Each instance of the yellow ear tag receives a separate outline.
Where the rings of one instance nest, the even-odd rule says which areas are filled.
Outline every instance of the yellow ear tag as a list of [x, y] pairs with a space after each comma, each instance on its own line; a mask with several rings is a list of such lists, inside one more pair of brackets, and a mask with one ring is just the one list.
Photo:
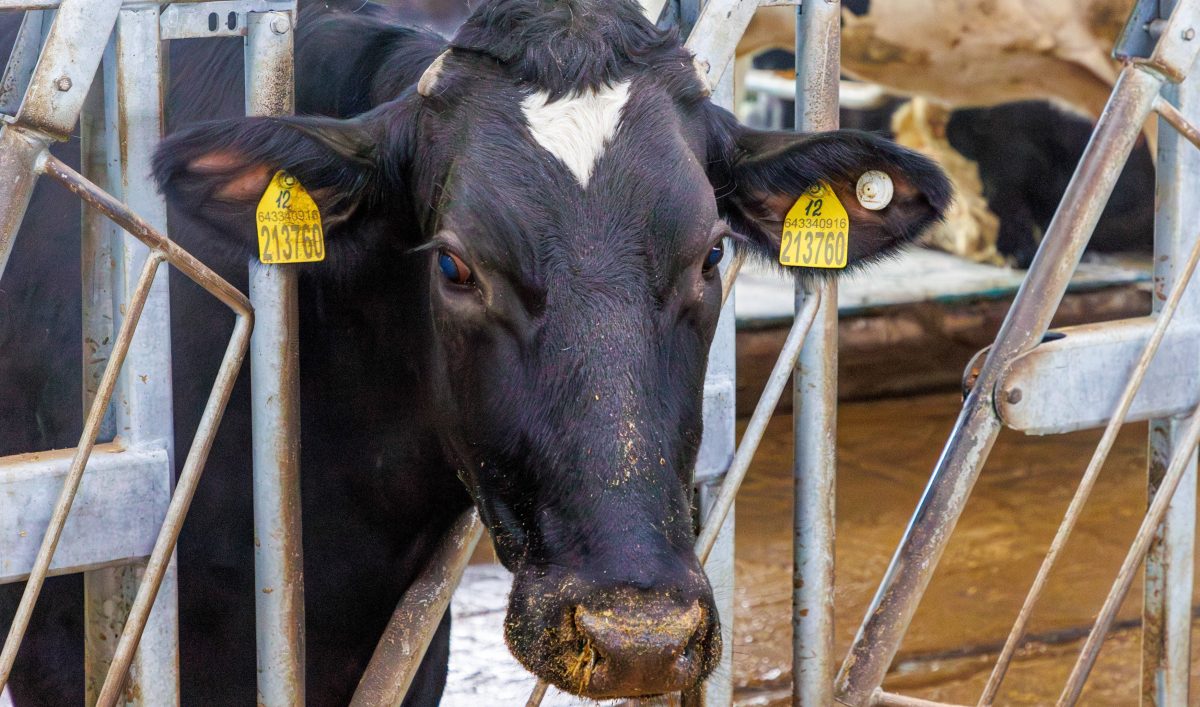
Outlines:
[[835, 269], [844, 269], [848, 261], [849, 220], [847, 212], [833, 190], [824, 182], [819, 182], [798, 199], [787, 215], [782, 234], [779, 262], [784, 266]]
[[260, 261], [268, 264], [313, 262], [322, 261], [325, 257], [325, 246], [320, 214], [316, 203], [296, 178], [284, 171], [278, 171], [271, 180], [258, 205], [256, 215]]

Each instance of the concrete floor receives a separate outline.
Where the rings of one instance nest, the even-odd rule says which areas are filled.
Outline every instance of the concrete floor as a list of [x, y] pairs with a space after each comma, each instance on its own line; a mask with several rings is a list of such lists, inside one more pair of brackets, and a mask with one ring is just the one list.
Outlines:
[[[886, 686], [907, 695], [942, 701], [973, 704], [1099, 435], [1089, 432], [1050, 438], [1028, 438], [1009, 432], [1001, 437], [928, 592]], [[940, 394], [842, 405], [840, 414], [837, 547], [836, 640], [839, 657], [845, 652], [917, 500], [958, 410], [957, 395]], [[1033, 618], [1030, 633], [1038, 639], [1024, 649], [1011, 670], [997, 704], [1038, 705], [1054, 702], [1078, 650], [1080, 638], [1101, 603], [1137, 525], [1144, 503], [1144, 425], [1130, 425], [1120, 438], [1080, 524]], [[791, 457], [790, 419], [784, 415], [773, 422], [740, 497], [737, 525], [737, 608], [734, 653], [738, 705], [785, 705], [790, 699]], [[522, 703], [533, 680], [506, 653], [499, 630], [508, 580], [498, 567], [478, 563], [455, 601], [455, 629], [447, 707]], [[1119, 614], [1124, 628], [1109, 638], [1082, 705], [1132, 705], [1138, 703], [1140, 582]], [[556, 695], [546, 704], [581, 704], [579, 699]]]

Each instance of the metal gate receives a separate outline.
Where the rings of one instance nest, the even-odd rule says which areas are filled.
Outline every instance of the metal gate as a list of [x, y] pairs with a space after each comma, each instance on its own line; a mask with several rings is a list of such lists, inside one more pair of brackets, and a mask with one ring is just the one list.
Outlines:
[[[1149, 508], [1059, 697], [1059, 705], [1076, 704], [1116, 613], [1144, 559], [1142, 704], [1188, 705], [1193, 551], [1196, 490], [1196, 448], [1200, 435], [1197, 376], [1200, 291], [1186, 289], [1200, 258], [1200, 203], [1196, 199], [1200, 176], [1200, 79], [1189, 76], [1200, 50], [1200, 4], [1194, 0], [1140, 0], [1114, 52], [1126, 64], [1034, 262], [993, 345], [987, 351], [946, 446], [836, 680], [836, 701], [846, 705], [932, 705], [936, 703], [884, 692], [883, 681], [1001, 426], [1043, 435], [1104, 426], [1104, 432], [977, 704], [991, 705], [1017, 649], [1021, 646], [1032, 610], [1094, 484], [1123, 422], [1150, 419]], [[1152, 113], [1159, 115], [1158, 176], [1152, 317], [1064, 329], [1060, 338], [1043, 342], [1052, 317], [1132, 147]]]
[[[87, 423], [77, 450], [0, 461], [0, 485], [32, 478], [28, 507], [43, 510], [60, 486], [59, 500], [25, 536], [42, 539], [35, 555], [29, 544], [9, 549], [10, 535], [0, 536], [0, 549], [26, 559], [24, 568], [0, 581], [30, 580], [0, 660], [0, 686], [5, 681], [45, 574], [87, 568], [89, 700], [114, 704], [132, 664], [130, 701], [161, 705], [178, 701], [177, 647], [172, 551], [218, 420], [245, 352], [250, 349], [253, 383], [256, 549], [259, 703], [303, 704], [303, 597], [298, 513], [297, 422], [294, 272], [285, 267], [252, 269], [250, 292], [259, 322], [250, 342], [251, 303], [163, 236], [166, 209], [148, 179], [150, 154], [162, 131], [164, 39], [233, 35], [246, 37], [247, 110], [258, 115], [291, 112], [291, 47], [296, 5], [288, 0], [227, 0], [171, 5], [115, 0], [0, 0], [0, 10], [27, 10], [26, 20], [0, 87], [0, 112], [10, 116], [0, 136], [0, 173], [18, 177], [0, 184], [0, 276], [38, 174], [57, 180], [129, 232], [123, 238], [92, 211], [84, 212], [85, 343], [112, 340], [112, 350], [86, 350]], [[795, 575], [793, 603], [795, 699], [811, 705], [832, 702], [833, 495], [835, 470], [837, 325], [836, 287], [827, 285], [797, 289], [797, 316], [740, 445], [734, 448], [732, 301], [726, 303], [705, 392], [705, 442], [696, 474], [704, 521], [697, 548], [712, 578], [724, 618], [726, 659], [703, 693], [684, 695], [685, 704], [731, 703], [732, 507], [738, 488], [789, 378], [795, 375]], [[165, 279], [154, 274], [165, 260], [234, 309], [239, 323], [173, 496], [169, 331]], [[402, 699], [482, 530], [473, 510], [460, 521], [401, 602], [359, 687], [353, 704], [393, 704]], [[806, 131], [836, 128], [840, 8], [837, 1], [806, 3], [798, 14], [797, 127]], [[712, 84], [727, 95], [735, 46], [759, 3], [748, 0], [711, 0], [697, 12], [688, 47], [709, 62]], [[121, 510], [134, 504], [160, 509], [164, 525], [130, 528], [128, 537], [98, 545], [89, 529], [110, 528]], [[51, 141], [64, 138], [82, 115], [84, 174], [79, 176], [47, 153]], [[76, 493], [106, 513], [87, 528], [69, 524], [67, 514]], [[94, 449], [116, 388], [115, 427], [130, 432]], [[114, 626], [124, 626], [115, 654], [104, 653], [95, 637]], [[724, 289], [728, 296], [742, 262], [725, 264]], [[106, 315], [118, 314], [119, 332], [105, 332]], [[88, 483], [120, 476], [122, 484]], [[103, 76], [91, 80], [104, 55]], [[145, 375], [154, 385], [132, 386]], [[541, 701], [543, 684], [529, 702]]]
[[[116, 0], [0, 0], [0, 10], [26, 12], [0, 88], [0, 272], [1, 276], [39, 176], [59, 182], [83, 201], [83, 340], [85, 423], [77, 448], [0, 459], [0, 485], [16, 512], [1, 519], [0, 552], [6, 559], [0, 582], [28, 581], [0, 658], [0, 690], [6, 683], [47, 573], [85, 572], [87, 701], [110, 706], [118, 701], [155, 705], [179, 703], [178, 650], [174, 546], [238, 372], [248, 351], [253, 375], [256, 572], [257, 595], [259, 703], [303, 704], [303, 621], [296, 437], [298, 431], [294, 272], [284, 268], [252, 268], [249, 299], [164, 236], [167, 210], [149, 175], [153, 151], [162, 135], [167, 39], [245, 36], [247, 113], [282, 114], [292, 112], [292, 36], [295, 0], [231, 0], [170, 5]], [[236, 323], [194, 439], [176, 481], [174, 477], [169, 303], [165, 262], [232, 309]], [[78, 120], [82, 139], [82, 175], [52, 156], [48, 146], [71, 135]], [[90, 512], [68, 516], [73, 504]]]

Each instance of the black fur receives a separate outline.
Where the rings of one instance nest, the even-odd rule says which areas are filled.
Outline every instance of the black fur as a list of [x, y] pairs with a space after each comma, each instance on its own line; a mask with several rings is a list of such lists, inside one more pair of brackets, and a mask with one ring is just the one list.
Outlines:
[[[990, 108], [955, 110], [947, 126], [947, 138], [955, 149], [978, 164], [984, 193], [990, 209], [1001, 219], [997, 249], [1021, 267], [1029, 266], [1091, 136], [1092, 126], [1088, 120], [1065, 112], [1043, 102], [1021, 102]], [[1154, 165], [1145, 141], [1138, 141], [1088, 244], [1089, 252], [1149, 252], [1153, 241], [1155, 178]]]
[[[299, 119], [231, 119], [241, 101], [233, 45], [176, 54], [176, 74], [196, 80], [171, 91], [173, 124], [202, 117], [198, 96], [220, 121], [177, 130], [162, 144], [156, 163], [178, 241], [243, 289], [255, 246], [253, 211], [264, 180], [277, 169], [291, 170], [313, 194], [325, 216], [328, 259], [302, 269], [300, 310], [303, 497], [310, 704], [345, 704], [393, 605], [450, 522], [474, 497], [496, 542], [499, 558], [517, 574], [506, 632], [513, 651], [529, 668], [569, 690], [582, 688], [563, 660], [585, 644], [576, 620], [582, 611], [675, 612], [698, 605], [701, 619], [676, 656], [634, 652], [645, 664], [615, 675], [616, 653], [586, 686], [592, 695], [663, 692], [708, 674], [719, 651], [719, 628], [707, 582], [694, 557], [689, 479], [700, 441], [703, 376], [720, 303], [720, 278], [704, 261], [732, 225], [745, 232], [738, 244], [773, 257], [781, 213], [817, 178], [845, 193], [866, 168], [887, 169], [900, 195], [890, 211], [865, 213], [851, 205], [853, 256], [861, 262], [916, 236], [945, 206], [946, 182], [925, 160], [868, 135], [836, 134], [808, 137], [747, 131], [710, 104], [676, 36], [653, 29], [630, 0], [497, 0], [480, 8], [457, 37], [435, 97], [419, 97], [412, 84], [446, 44], [435, 35], [396, 27], [381, 10], [306, 14], [297, 38], [297, 66], [319, 68], [298, 84]], [[190, 704], [247, 704], [254, 695], [252, 544], [246, 382], [243, 376], [229, 408], [180, 545], [184, 699]], [[624, 80], [633, 81], [619, 130], [597, 162], [587, 189], [531, 138], [520, 103], [535, 88], [561, 96]], [[179, 277], [172, 282], [177, 448], [185, 448], [230, 328], [228, 312]], [[57, 667], [55, 650], [78, 628], [78, 615], [48, 615], [18, 666], [13, 689], [41, 704], [78, 701], [79, 677]], [[55, 238], [22, 235], [5, 284], [21, 292], [31, 274], [42, 277], [63, 247]], [[79, 369], [28, 371], [4, 349], [0, 385], [33, 401], [40, 386], [74, 387]], [[52, 446], [68, 446], [79, 413], [56, 400], [4, 429], [36, 430], [46, 416], [60, 417], [58, 437], [32, 436]], [[54, 318], [21, 300], [55, 335], [24, 353], [37, 362], [54, 350], [75, 351], [69, 306]], [[445, 631], [428, 657], [411, 704], [435, 704], [445, 672]], [[454, 252], [473, 272], [469, 285], [450, 284], [438, 269], [444, 252]], [[65, 284], [63, 301], [79, 302], [73, 273], [50, 279]], [[58, 240], [72, 242], [74, 223], [62, 225]], [[42, 191], [32, 213], [42, 213], [52, 192]], [[55, 689], [33, 683], [51, 672]]]

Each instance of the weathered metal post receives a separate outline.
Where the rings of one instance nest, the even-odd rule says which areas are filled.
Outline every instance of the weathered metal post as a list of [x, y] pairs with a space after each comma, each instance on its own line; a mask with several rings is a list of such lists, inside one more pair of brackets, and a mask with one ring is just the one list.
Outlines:
[[1044, 335], [1112, 189], [1165, 80], [1155, 69], [1140, 65], [1125, 67], [1029, 272], [972, 389], [922, 497], [838, 676], [836, 698], [845, 705], [870, 705], [892, 661], [1000, 429], [994, 398], [998, 382], [1016, 358], [1034, 348]]
[[[1159, 529], [1146, 560], [1143, 608], [1142, 704], [1161, 707], [1189, 704], [1189, 688], [1196, 491], [1196, 457], [1193, 449], [1189, 466], [1169, 507], [1166, 520]], [[1155, 313], [1162, 308], [1166, 294], [1179, 285], [1179, 273], [1200, 236], [1200, 203], [1193, 197], [1200, 186], [1200, 151], [1164, 122], [1159, 129], [1153, 303]], [[1156, 491], [1181, 440], [1183, 421], [1175, 417], [1151, 421], [1149, 444], [1149, 484], [1151, 496]], [[1178, 85], [1165, 86], [1163, 97], [1176, 106], [1193, 125], [1200, 123], [1200, 81], [1193, 77]], [[1176, 318], [1177, 326], [1188, 326], [1200, 320], [1200, 288], [1194, 284], [1184, 293]]]
[[[159, 36], [159, 6], [149, 3], [122, 7], [104, 63], [105, 111], [105, 151], [112, 170], [107, 188], [160, 231], [166, 232], [166, 205], [152, 180], [152, 154], [163, 134], [164, 71], [165, 54]], [[164, 448], [174, 469], [174, 441], [170, 335], [169, 268], [162, 268], [152, 287], [118, 383], [115, 408], [116, 429], [124, 446]], [[108, 641], [87, 641], [86, 684], [89, 703], [95, 702], [114, 658], [118, 637], [137, 593], [145, 562], [85, 572], [85, 613], [88, 634], [110, 636]], [[141, 704], [175, 703], [179, 698], [176, 572], [173, 564], [167, 571], [133, 663], [127, 687], [127, 696], [140, 695]], [[115, 264], [112, 274], [113, 327], [119, 327], [150, 250], [141, 242], [116, 227], [107, 227], [97, 240], [96, 256], [108, 240]], [[87, 162], [94, 167], [98, 156], [91, 153]], [[93, 215], [83, 221], [94, 227]], [[95, 30], [82, 30], [88, 36]]]
[[[251, 341], [255, 539], [256, 611], [258, 667], [258, 703], [272, 707], [305, 703], [303, 558], [301, 542], [298, 323], [298, 274], [294, 266], [251, 263], [249, 295], [256, 312], [256, 325]], [[286, 115], [294, 112], [293, 43], [295, 18], [294, 3], [283, 2], [277, 11], [247, 13], [245, 56], [247, 113], [251, 115]]]
[[[799, 313], [807, 299], [820, 295], [821, 301], [811, 335], [802, 350], [795, 373], [793, 407], [795, 443], [794, 482], [793, 655], [793, 704], [822, 705], [832, 704], [833, 652], [834, 531], [835, 515], [838, 364], [838, 310], [836, 281], [829, 279], [822, 282], [809, 282], [796, 288], [796, 308]], [[796, 80], [796, 129], [807, 132], [837, 129], [839, 122], [840, 45], [840, 2], [836, 0], [808, 0], [797, 9]]]

